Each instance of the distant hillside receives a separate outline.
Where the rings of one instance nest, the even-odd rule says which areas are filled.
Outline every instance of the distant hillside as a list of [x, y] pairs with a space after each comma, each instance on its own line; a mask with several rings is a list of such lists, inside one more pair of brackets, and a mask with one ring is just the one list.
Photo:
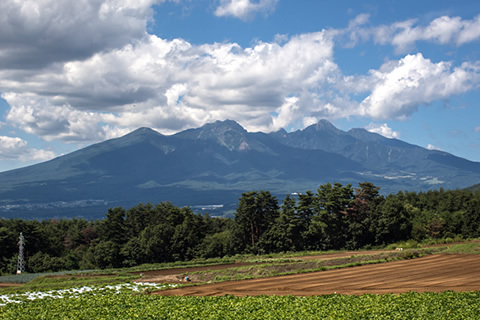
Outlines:
[[480, 191], [480, 184], [476, 184], [476, 185], [471, 186], [465, 189], [472, 191]]
[[429, 150], [394, 139], [389, 139], [362, 129], [353, 129], [347, 132], [341, 131], [325, 120], [299, 131], [288, 133], [284, 130], [268, 134], [248, 132], [236, 122], [227, 120], [204, 125], [200, 128], [186, 130], [170, 136], [166, 136], [148, 128], [140, 128], [120, 138], [105, 141], [43, 163], [28, 167], [0, 173], [0, 216], [32, 218], [64, 216], [102, 217], [107, 208], [115, 206], [131, 207], [141, 202], [158, 203], [162, 201], [171, 201], [176, 205], [208, 209], [213, 214], [222, 214], [233, 211], [242, 192], [265, 189], [280, 197], [290, 193], [316, 189], [319, 185], [328, 182], [353, 183], [369, 181], [380, 187], [383, 194], [403, 190], [428, 190], [442, 187], [446, 189], [464, 188], [480, 182], [480, 163], [466, 160], [444, 152]]

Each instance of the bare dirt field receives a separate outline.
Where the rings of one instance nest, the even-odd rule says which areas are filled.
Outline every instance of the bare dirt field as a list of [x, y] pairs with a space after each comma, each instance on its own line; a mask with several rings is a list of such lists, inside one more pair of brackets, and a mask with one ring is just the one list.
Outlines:
[[155, 294], [166, 295], [191, 296], [222, 296], [227, 294], [236, 296], [273, 295], [287, 295], [306, 296], [337, 293], [358, 295], [368, 293], [378, 294], [387, 293], [401, 293], [410, 291], [423, 292], [440, 292], [449, 290], [458, 291], [471, 291], [480, 290], [480, 255], [470, 255], [434, 254], [422, 258], [370, 265], [327, 271], [249, 280], [235, 281], [187, 287], [156, 292]]

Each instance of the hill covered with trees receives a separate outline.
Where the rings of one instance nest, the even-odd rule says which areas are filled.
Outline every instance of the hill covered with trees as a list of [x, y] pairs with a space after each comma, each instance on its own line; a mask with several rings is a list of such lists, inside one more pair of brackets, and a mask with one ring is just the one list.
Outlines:
[[476, 184], [472, 186], [465, 189], [472, 191], [480, 191], [480, 184]]
[[0, 273], [15, 273], [18, 250], [17, 244], [19, 233], [23, 231], [27, 272], [31, 272], [132, 266], [141, 264], [227, 256], [244, 253], [265, 253], [289, 251], [368, 248], [411, 239], [419, 241], [428, 238], [465, 238], [480, 237], [480, 192], [467, 190], [441, 190], [422, 192], [404, 192], [383, 196], [374, 184], [366, 182], [355, 187], [338, 183], [320, 185], [316, 192], [310, 191], [296, 195], [287, 195], [281, 202], [267, 190], [244, 192], [239, 199], [234, 219], [217, 218], [195, 213], [188, 207], [179, 208], [166, 201], [156, 205], [140, 204], [127, 210], [121, 207], [109, 209], [104, 219], [91, 221], [83, 219], [42, 220], [0, 219]]

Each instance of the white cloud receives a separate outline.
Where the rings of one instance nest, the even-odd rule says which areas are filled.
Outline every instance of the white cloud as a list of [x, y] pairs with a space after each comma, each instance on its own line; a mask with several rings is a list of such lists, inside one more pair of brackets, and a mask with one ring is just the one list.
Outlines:
[[26, 147], [28, 143], [20, 138], [15, 138], [4, 136], [0, 136], [0, 154], [3, 155], [7, 155], [11, 154], [11, 151], [21, 149]]
[[368, 14], [360, 14], [350, 21], [348, 26], [345, 30], [341, 30], [337, 31], [339, 37], [341, 40], [343, 34], [346, 34], [348, 37], [347, 44], [346, 42], [345, 46], [350, 48], [355, 46], [360, 40], [364, 41], [369, 39], [370, 33], [366, 30], [369, 30], [362, 26], [368, 23], [370, 18]]
[[428, 104], [439, 99], [445, 99], [453, 95], [460, 94], [479, 87], [480, 75], [478, 71], [478, 66], [465, 63], [458, 67], [452, 68], [451, 64], [447, 62], [432, 63], [429, 59], [425, 59], [420, 53], [415, 55], [409, 55], [398, 61], [392, 61], [385, 64], [378, 70], [372, 70], [369, 76], [358, 79], [359, 87], [372, 86], [370, 95], [361, 102], [360, 109], [360, 114], [375, 119], [404, 119], [417, 110], [418, 106]]
[[56, 156], [54, 152], [48, 150], [32, 149], [28, 148], [28, 143], [24, 140], [20, 138], [16, 137], [0, 136], [0, 160], [17, 160], [21, 162], [36, 161], [42, 161], [51, 159]]
[[315, 117], [312, 117], [308, 116], [303, 118], [303, 123], [304, 127], [307, 127], [312, 125], [318, 122], [320, 120]]
[[442, 148], [435, 146], [431, 144], [428, 144], [427, 147], [428, 150], [432, 150], [443, 151]]
[[272, 132], [281, 128], [286, 128], [289, 124], [303, 116], [298, 112], [300, 108], [298, 104], [299, 100], [297, 97], [287, 97], [282, 105], [278, 109], [277, 116], [273, 117], [272, 124]]
[[398, 139], [400, 136], [400, 134], [389, 127], [387, 123], [380, 124], [370, 123], [365, 129], [370, 132], [376, 133], [388, 138], [393, 138]]
[[70, 105], [52, 105], [51, 100], [32, 94], [26, 94], [6, 93], [1, 97], [8, 101], [11, 107], [6, 117], [9, 122], [19, 128], [28, 133], [40, 136], [47, 141], [58, 139], [68, 142], [89, 141], [96, 141], [105, 137], [105, 132], [97, 125], [102, 119], [102, 114], [98, 113], [75, 110]]
[[475, 132], [480, 132], [480, 126], [476, 127], [474, 129]]
[[[325, 102], [334, 78], [339, 78], [338, 68], [333, 61], [333, 42], [327, 31], [293, 36], [284, 44], [260, 42], [249, 48], [242, 48], [235, 43], [211, 44], [195, 46], [181, 39], [167, 41], [153, 35], [117, 50], [99, 53], [86, 60], [67, 62], [63, 66], [32, 74], [27, 79], [11, 71], [0, 71], [0, 87], [4, 88], [2, 97], [12, 106], [6, 117], [11, 124], [27, 132], [37, 134], [48, 140], [59, 139], [66, 141], [84, 140], [89, 141], [102, 139], [107, 135], [102, 126], [132, 128], [146, 126], [163, 129], [162, 132], [171, 132], [219, 119], [234, 119], [242, 123], [249, 129], [277, 130], [287, 122], [287, 116], [300, 120], [304, 114], [313, 113], [319, 116], [333, 112], [332, 105]], [[289, 112], [286, 104], [292, 98], [298, 99], [296, 112]], [[274, 121], [270, 113], [279, 113], [280, 117]]]
[[220, 5], [216, 8], [215, 13], [216, 16], [232, 16], [240, 19], [245, 21], [250, 19], [254, 17], [258, 11], [259, 12], [266, 14], [274, 11], [277, 4], [279, 0], [260, 0], [256, 1], [248, 0], [220, 0]]
[[431, 21], [428, 25], [424, 26], [417, 25], [418, 20], [407, 20], [383, 26], [367, 28], [361, 27], [348, 31], [354, 33], [361, 33], [366, 38], [372, 36], [375, 42], [383, 44], [389, 43], [396, 47], [397, 53], [404, 52], [414, 46], [417, 41], [426, 41], [441, 44], [454, 44], [458, 46], [474, 41], [480, 40], [480, 15], [470, 20], [464, 20], [460, 17], [456, 17], [442, 16]]
[[[166, 40], [151, 35], [119, 49], [98, 53], [85, 60], [68, 62], [45, 71], [0, 71], [0, 87], [4, 93], [3, 97], [11, 106], [6, 118], [11, 125], [49, 140], [60, 139], [67, 142], [98, 141], [141, 126], [156, 128], [165, 134], [217, 120], [234, 119], [252, 131], [270, 131], [289, 126], [300, 127], [323, 118], [332, 119], [353, 115], [367, 116], [376, 119], [404, 119], [416, 111], [419, 106], [476, 88], [480, 84], [479, 65], [465, 64], [455, 68], [446, 62], [434, 63], [420, 54], [407, 56], [401, 60], [388, 62], [365, 76], [343, 76], [333, 60], [333, 32], [323, 31], [289, 37], [283, 44], [259, 42], [247, 49], [233, 43], [219, 43], [196, 46], [182, 39]], [[367, 97], [359, 104], [350, 95], [368, 93]]]

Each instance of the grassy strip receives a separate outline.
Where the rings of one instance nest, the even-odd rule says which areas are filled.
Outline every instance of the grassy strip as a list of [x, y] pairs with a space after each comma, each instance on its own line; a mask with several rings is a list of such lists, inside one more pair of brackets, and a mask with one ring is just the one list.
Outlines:
[[420, 242], [413, 240], [409, 240], [391, 244], [388, 245], [384, 248], [388, 250], [393, 250], [397, 248], [412, 249], [422, 248], [434, 246], [444, 246], [446, 247], [458, 244], [471, 243], [476, 243], [480, 242], [480, 239], [471, 239], [473, 238], [464, 239], [460, 237], [453, 238], [443, 238], [437, 239], [431, 238], [425, 239]]
[[72, 270], [70, 271], [51, 272], [41, 273], [26, 273], [0, 276], [0, 283], [18, 283], [22, 284], [27, 283], [37, 278], [45, 276], [64, 275], [86, 274], [96, 271], [94, 270]]
[[168, 269], [179, 268], [184, 268], [216, 265], [231, 264], [235, 263], [237, 261], [236, 257], [226, 257], [222, 258], [200, 259], [186, 261], [181, 261], [164, 263], [148, 264], [144, 264], [137, 266], [121, 268], [113, 268], [98, 270], [93, 271], [95, 272], [90, 272], [90, 274], [113, 274], [121, 272], [132, 273], [147, 271], [151, 271]]
[[470, 243], [456, 244], [450, 245], [443, 247], [442, 253], [461, 254], [480, 254], [480, 242], [468, 242]]
[[123, 268], [115, 268], [91, 270], [76, 270], [56, 272], [36, 273], [25, 273], [18, 275], [12, 275], [0, 276], [0, 283], [27, 283], [37, 278], [48, 276], [63, 275], [100, 275], [115, 275], [121, 273], [133, 273], [145, 271], [158, 270], [177, 268], [183, 268], [204, 266], [228, 264], [232, 264], [237, 261], [235, 257], [228, 257], [224, 258], [202, 259], [187, 261], [152, 264], [145, 264], [133, 267]]
[[47, 276], [39, 277], [20, 287], [8, 287], [0, 289], [0, 294], [18, 293], [32, 291], [40, 291], [57, 290], [76, 287], [113, 285], [131, 282], [139, 278], [141, 276], [129, 274], [117, 274], [119, 275], [103, 276], [97, 276], [93, 277], [89, 276], [55, 277]]

